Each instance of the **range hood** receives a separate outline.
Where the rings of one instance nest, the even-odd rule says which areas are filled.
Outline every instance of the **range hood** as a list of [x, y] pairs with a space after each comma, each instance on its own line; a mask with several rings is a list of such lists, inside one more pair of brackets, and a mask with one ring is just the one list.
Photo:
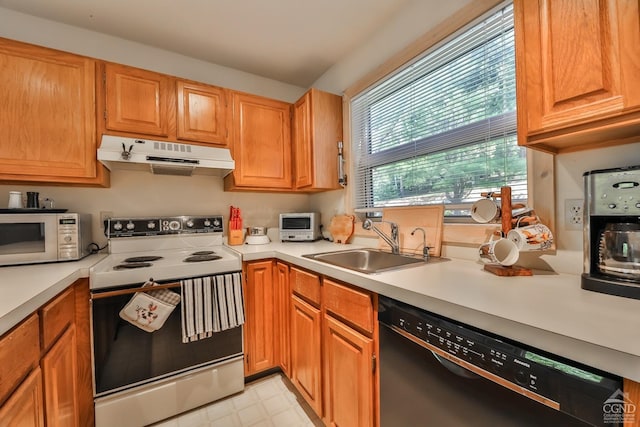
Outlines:
[[103, 135], [101, 144], [97, 151], [97, 159], [105, 165], [109, 170], [120, 169], [145, 170], [157, 174], [189, 176], [193, 174], [224, 176], [234, 170], [235, 164], [228, 149], [164, 141], [159, 141], [108, 135]]

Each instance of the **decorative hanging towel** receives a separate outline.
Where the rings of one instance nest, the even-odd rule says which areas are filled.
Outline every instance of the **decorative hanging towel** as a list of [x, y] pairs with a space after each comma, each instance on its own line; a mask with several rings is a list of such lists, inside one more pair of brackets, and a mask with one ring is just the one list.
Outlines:
[[[137, 292], [123, 308], [119, 314], [121, 318], [145, 331], [150, 332], [160, 329], [181, 299], [180, 295], [167, 289], [150, 291], [142, 292], [144, 291]], [[142, 287], [152, 287], [156, 284], [152, 281], [148, 281]]]
[[242, 288], [241, 273], [237, 272], [191, 279], [181, 280], [182, 296], [182, 343], [192, 342], [203, 338], [211, 337], [214, 333], [239, 326], [244, 323], [244, 312]]

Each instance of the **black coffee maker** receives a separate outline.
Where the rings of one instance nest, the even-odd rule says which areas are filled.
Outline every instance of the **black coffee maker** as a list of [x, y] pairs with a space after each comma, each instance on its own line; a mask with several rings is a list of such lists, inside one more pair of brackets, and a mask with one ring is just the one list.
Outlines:
[[640, 165], [629, 167], [589, 171], [584, 174], [585, 197], [584, 256], [584, 271], [582, 275], [582, 288], [589, 290], [636, 299], [640, 299]]

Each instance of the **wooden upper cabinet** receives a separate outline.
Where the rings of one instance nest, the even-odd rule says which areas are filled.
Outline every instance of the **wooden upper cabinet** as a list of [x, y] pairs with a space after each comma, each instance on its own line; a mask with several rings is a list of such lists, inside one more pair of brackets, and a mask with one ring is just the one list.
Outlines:
[[208, 142], [213, 144], [226, 145], [227, 139], [227, 107], [226, 92], [223, 88], [179, 80], [176, 82], [177, 94], [177, 138], [181, 140]]
[[169, 95], [173, 83], [170, 76], [122, 65], [107, 63], [105, 67], [105, 97], [106, 107], [105, 126], [107, 130], [168, 137], [169, 133], [168, 117], [169, 113]]
[[338, 153], [337, 143], [342, 140], [342, 100], [340, 96], [320, 91], [316, 89], [311, 89], [294, 104], [293, 132], [295, 169], [295, 188], [305, 190], [328, 190], [341, 188], [338, 183], [337, 157]]
[[104, 127], [103, 131], [107, 133], [162, 140], [197, 142], [222, 146], [227, 145], [227, 97], [225, 89], [207, 84], [190, 81], [159, 73], [112, 63], [105, 63], [103, 75], [104, 83], [102, 98]]
[[640, 86], [636, 83], [640, 72], [640, 18], [638, 2], [625, 0], [515, 0], [516, 70], [519, 144], [551, 152], [562, 152], [626, 142], [635, 141], [640, 130]]
[[291, 105], [280, 101], [238, 92], [232, 92], [233, 116], [231, 134], [231, 147], [236, 166], [235, 170], [225, 178], [225, 190], [250, 190], [255, 189], [270, 190], [292, 190], [291, 145]]
[[89, 58], [0, 38], [0, 151], [0, 181], [104, 185], [107, 179], [102, 168], [97, 165], [96, 152], [95, 73], [96, 62]]

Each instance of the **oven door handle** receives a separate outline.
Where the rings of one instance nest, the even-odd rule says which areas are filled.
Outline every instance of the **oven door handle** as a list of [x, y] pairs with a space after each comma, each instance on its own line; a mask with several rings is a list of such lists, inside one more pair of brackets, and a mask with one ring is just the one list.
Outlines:
[[130, 289], [124, 289], [104, 292], [96, 293], [91, 293], [91, 300], [106, 298], [123, 295], [132, 294], [140, 292], [152, 291], [164, 289], [176, 288], [181, 286], [180, 282], [169, 283], [160, 285], [148, 286]]

